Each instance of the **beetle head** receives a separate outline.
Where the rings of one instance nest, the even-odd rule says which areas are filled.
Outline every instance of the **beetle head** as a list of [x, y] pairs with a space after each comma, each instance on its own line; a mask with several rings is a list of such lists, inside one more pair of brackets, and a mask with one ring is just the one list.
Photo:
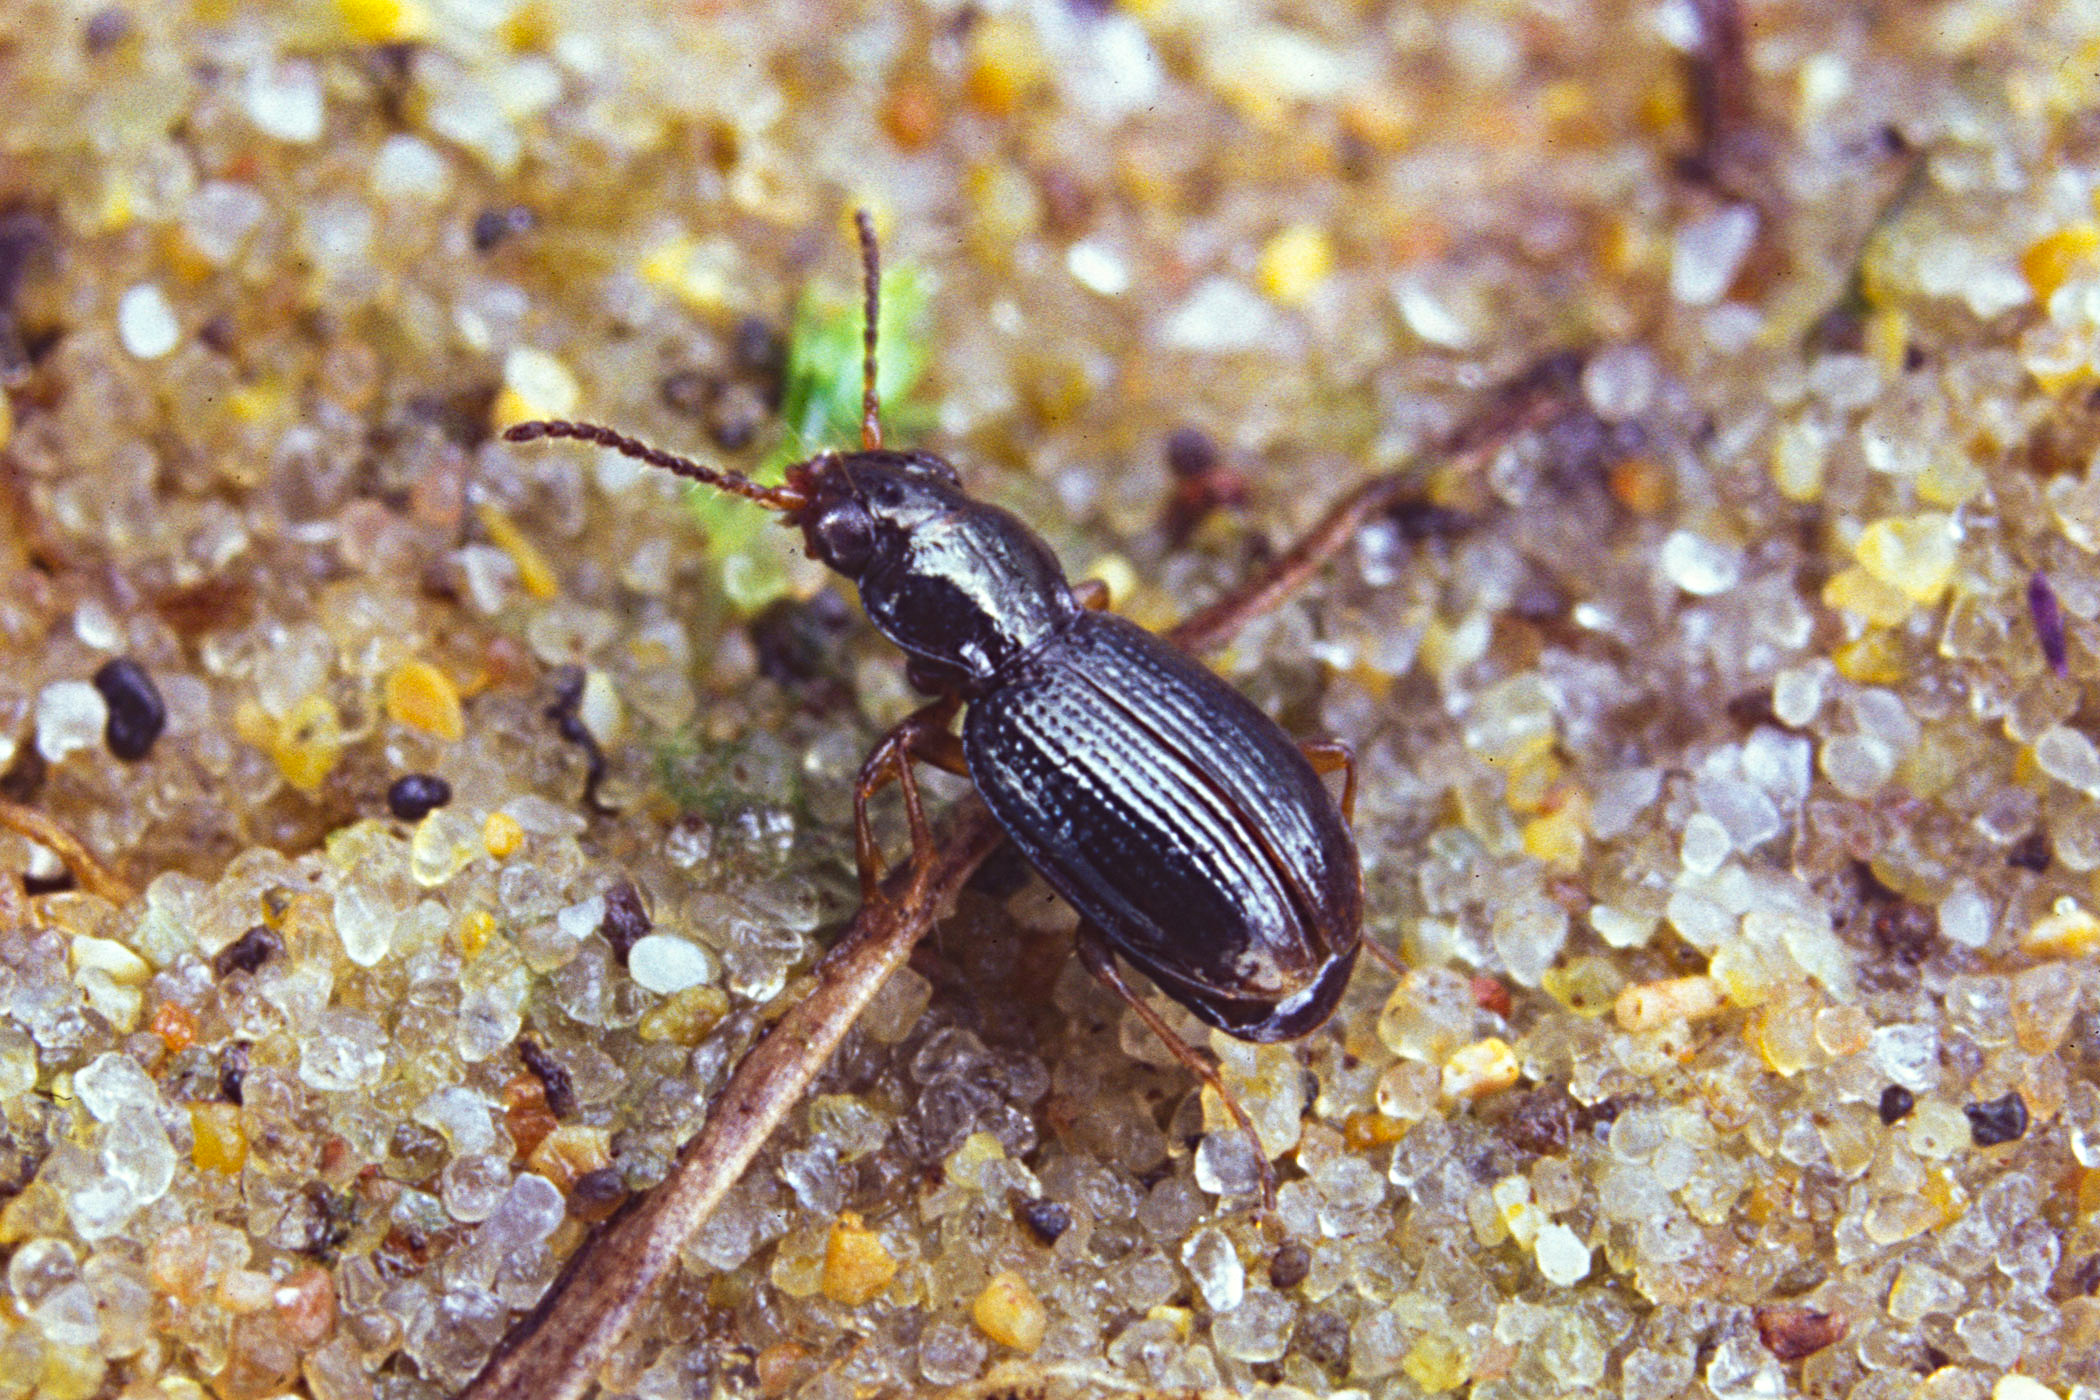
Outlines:
[[929, 453], [875, 450], [843, 454], [826, 453], [789, 470], [787, 488], [804, 502], [787, 513], [785, 522], [803, 530], [808, 555], [855, 582], [897, 559], [911, 533], [929, 519], [969, 504], [953, 466]]

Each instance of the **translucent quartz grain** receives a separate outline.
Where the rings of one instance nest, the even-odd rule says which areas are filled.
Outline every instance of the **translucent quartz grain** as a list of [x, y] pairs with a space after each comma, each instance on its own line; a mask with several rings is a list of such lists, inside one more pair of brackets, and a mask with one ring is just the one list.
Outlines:
[[1664, 577], [1674, 586], [1695, 597], [1707, 597], [1723, 593], [1735, 586], [1742, 577], [1743, 558], [1740, 550], [1708, 539], [1688, 531], [1676, 531], [1665, 540], [1659, 556], [1659, 563]]
[[38, 693], [35, 715], [37, 751], [46, 762], [57, 764], [77, 751], [94, 749], [102, 746], [109, 713], [107, 702], [95, 687], [85, 681], [58, 681], [45, 687]]
[[158, 359], [170, 353], [178, 344], [181, 332], [174, 309], [159, 286], [151, 283], [142, 283], [129, 288], [119, 300], [117, 311], [117, 329], [120, 342], [131, 355], [142, 360]]
[[1245, 1274], [1236, 1251], [1225, 1233], [1214, 1228], [1206, 1228], [1188, 1237], [1181, 1250], [1181, 1257], [1205, 1302], [1214, 1312], [1227, 1313], [1240, 1306], [1245, 1287]]
[[2052, 779], [2090, 795], [2100, 795], [2100, 751], [2084, 733], [2061, 725], [2054, 725], [2037, 735], [2032, 745], [2036, 762]]
[[1633, 419], [1646, 411], [1654, 399], [1661, 377], [1661, 369], [1653, 352], [1642, 344], [1608, 346], [1592, 355], [1583, 369], [1582, 386], [1585, 396], [1594, 412], [1609, 423]]
[[1691, 220], [1679, 230], [1672, 251], [1669, 285], [1674, 300], [1687, 305], [1708, 305], [1719, 301], [1733, 281], [1759, 227], [1756, 211], [1747, 205], [1730, 205]]
[[1784, 723], [1798, 728], [1805, 727], [1814, 720], [1824, 701], [1830, 668], [1827, 661], [1784, 670], [1775, 678], [1772, 691], [1775, 715]]

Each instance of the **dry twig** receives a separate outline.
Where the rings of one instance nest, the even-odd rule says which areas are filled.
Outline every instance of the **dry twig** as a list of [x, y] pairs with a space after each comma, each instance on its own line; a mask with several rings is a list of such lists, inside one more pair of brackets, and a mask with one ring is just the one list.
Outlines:
[[131, 886], [107, 867], [73, 834], [54, 820], [35, 809], [0, 800], [0, 825], [48, 848], [65, 864], [80, 887], [89, 893], [120, 907], [130, 902], [136, 893]]

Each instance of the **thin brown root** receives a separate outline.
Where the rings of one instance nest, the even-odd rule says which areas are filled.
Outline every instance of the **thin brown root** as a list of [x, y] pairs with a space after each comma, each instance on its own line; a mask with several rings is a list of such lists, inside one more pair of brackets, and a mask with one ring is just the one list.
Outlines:
[[132, 900], [136, 893], [130, 885], [107, 867], [73, 834], [50, 817], [31, 808], [0, 800], [0, 825], [52, 850], [66, 866], [82, 889], [114, 905], [123, 906]]
[[1396, 953], [1369, 937], [1361, 939], [1361, 946], [1397, 976], [1405, 975], [1408, 969], [1405, 963]]

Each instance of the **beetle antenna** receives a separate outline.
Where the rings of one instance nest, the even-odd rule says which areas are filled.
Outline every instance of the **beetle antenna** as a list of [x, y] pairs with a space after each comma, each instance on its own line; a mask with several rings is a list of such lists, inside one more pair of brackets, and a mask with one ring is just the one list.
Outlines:
[[516, 424], [501, 434], [506, 442], [521, 443], [550, 438], [575, 440], [594, 444], [698, 482], [734, 493], [769, 509], [794, 510], [809, 503], [806, 494], [791, 485], [764, 487], [738, 471], [714, 469], [690, 458], [658, 448], [600, 424], [562, 420], [534, 420]]
[[854, 211], [862, 258], [864, 285], [864, 326], [862, 448], [867, 451], [879, 450], [882, 446], [877, 385], [877, 340], [880, 273], [878, 245], [871, 215], [864, 206]]

